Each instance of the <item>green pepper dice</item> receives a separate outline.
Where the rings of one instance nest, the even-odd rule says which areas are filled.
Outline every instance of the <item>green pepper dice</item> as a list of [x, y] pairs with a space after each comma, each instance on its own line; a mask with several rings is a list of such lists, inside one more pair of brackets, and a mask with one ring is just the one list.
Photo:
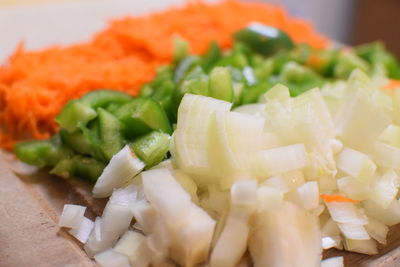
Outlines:
[[249, 46], [253, 50], [259, 53], [267, 56], [275, 53], [281, 50], [290, 49], [294, 48], [294, 44], [288, 35], [282, 31], [276, 28], [268, 26], [258, 23], [251, 23], [248, 27], [235, 33], [234, 36], [235, 40], [243, 43]]
[[129, 144], [135, 153], [146, 165], [147, 169], [160, 163], [166, 156], [169, 149], [170, 141], [170, 135], [157, 131], [153, 131], [141, 137]]
[[166, 133], [170, 134], [172, 131], [170, 123], [166, 114], [164, 110], [158, 102], [149, 98], [136, 98], [120, 107], [115, 113], [116, 117], [120, 120], [123, 126], [123, 131], [126, 137], [126, 138], [130, 139], [147, 133], [153, 130], [160, 130]]

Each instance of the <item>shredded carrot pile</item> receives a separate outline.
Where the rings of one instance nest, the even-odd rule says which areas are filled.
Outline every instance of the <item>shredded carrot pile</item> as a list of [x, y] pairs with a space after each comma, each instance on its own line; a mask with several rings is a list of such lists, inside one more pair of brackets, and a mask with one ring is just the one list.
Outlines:
[[224, 48], [229, 48], [232, 43], [232, 34], [252, 21], [258, 21], [281, 29], [287, 32], [295, 42], [306, 42], [317, 49], [328, 46], [328, 41], [314, 31], [310, 24], [302, 20], [290, 18], [281, 7], [258, 3], [243, 3], [233, 0], [227, 0], [213, 4], [206, 4], [198, 1], [188, 3], [185, 7], [175, 8], [145, 16], [123, 18], [112, 22], [108, 28], [94, 36], [90, 42], [66, 47], [52, 47], [37, 52], [25, 51], [22, 44], [5, 65], [0, 66], [0, 145], [4, 148], [11, 149], [16, 141], [32, 138], [40, 139], [45, 138], [56, 132], [58, 128], [53, 119], [69, 99], [77, 98], [92, 90], [106, 88], [124, 91], [136, 96], [142, 84], [151, 80], [157, 67], [170, 62], [172, 50], [172, 36], [178, 35], [189, 41], [192, 53], [205, 53], [210, 41], [215, 40]]
[[358, 200], [354, 200], [350, 198], [346, 197], [342, 195], [328, 195], [324, 194], [320, 196], [324, 201], [328, 203], [333, 202], [348, 202], [355, 203], [359, 202]]

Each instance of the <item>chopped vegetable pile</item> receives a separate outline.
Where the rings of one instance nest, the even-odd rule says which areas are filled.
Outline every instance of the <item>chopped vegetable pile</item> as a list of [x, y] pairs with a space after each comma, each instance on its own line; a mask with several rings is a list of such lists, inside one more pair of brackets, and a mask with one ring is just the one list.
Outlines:
[[208, 4], [197, 1], [191, 1], [184, 7], [144, 16], [120, 19], [112, 22], [110, 26], [95, 36], [90, 42], [63, 48], [55, 47], [36, 52], [25, 51], [22, 45], [5, 65], [0, 66], [0, 147], [10, 149], [16, 141], [32, 138], [47, 138], [59, 129], [54, 119], [68, 100], [79, 98], [90, 91], [102, 88], [109, 88], [137, 95], [142, 84], [152, 79], [158, 66], [169, 63], [171, 59], [172, 37], [178, 35], [188, 41], [193, 53], [204, 53], [210, 42], [214, 40], [224, 49], [231, 47], [233, 33], [253, 21], [258, 21], [281, 29], [288, 33], [296, 43], [307, 43], [316, 48], [323, 48], [328, 44], [327, 40], [315, 32], [307, 22], [288, 16], [283, 9], [272, 5], [228, 0], [212, 4]]
[[[381, 77], [370, 78], [362, 71], [356, 68], [347, 80], [330, 83], [320, 89], [315, 88], [291, 98], [289, 88], [279, 83], [263, 95], [264, 103], [245, 105], [232, 109], [232, 102], [201, 95], [184, 94], [178, 109], [176, 126], [171, 138], [170, 158], [147, 170], [142, 171], [146, 164], [139, 159], [131, 145], [126, 145], [112, 158], [93, 188], [94, 197], [110, 197], [102, 216], [93, 221], [83, 216], [85, 207], [66, 204], [59, 225], [70, 228], [69, 233], [83, 243], [86, 252], [102, 266], [162, 266], [166, 265], [195, 266], [201, 263], [211, 267], [234, 266], [246, 260], [244, 256], [247, 250], [254, 266], [343, 266], [343, 257], [336, 257], [321, 261], [323, 249], [335, 248], [366, 254], [378, 254], [377, 243], [385, 244], [389, 227], [400, 222], [399, 178], [400, 164], [400, 127], [393, 123], [400, 115], [393, 107], [400, 104], [396, 93], [389, 95], [380, 89], [386, 81]], [[129, 224], [133, 218], [136, 224]]]
[[[102, 266], [167, 266], [175, 264], [190, 266], [233, 267], [244, 260], [247, 251], [254, 266], [343, 266], [343, 257], [337, 257], [321, 261], [323, 249], [335, 248], [366, 254], [378, 254], [377, 243], [385, 244], [389, 227], [400, 222], [399, 178], [400, 170], [400, 68], [395, 58], [379, 42], [352, 48], [322, 48], [324, 42], [318, 38], [306, 45], [293, 33], [254, 21], [240, 30], [225, 18], [234, 42], [214, 32], [209, 36], [217, 39], [206, 46], [195, 41], [200, 36], [180, 34], [175, 36], [171, 64], [158, 67], [154, 79], [146, 78], [147, 82], [127, 93], [117, 86], [112, 90], [78, 90], [54, 118], [61, 131], [49, 139], [24, 142], [15, 145], [15, 153], [24, 162], [43, 168], [63, 178], [77, 177], [94, 181], [93, 196], [97, 198], [110, 197], [102, 215], [93, 221], [84, 216], [85, 206], [66, 205], [60, 219], [60, 226], [70, 228], [69, 233], [83, 244], [86, 252]], [[264, 6], [227, 1], [213, 6], [201, 4], [190, 5], [184, 10], [194, 16], [197, 9], [217, 15], [222, 7], [245, 13]], [[168, 62], [170, 55], [153, 42], [146, 49], [146, 55], [158, 60], [154, 66]], [[164, 13], [143, 19], [144, 26], [164, 20]], [[116, 23], [112, 27], [133, 23], [128, 19]], [[119, 38], [132, 38], [120, 28]], [[205, 52], [201, 56], [190, 52]], [[184, 11], [172, 10], [175, 15]]]

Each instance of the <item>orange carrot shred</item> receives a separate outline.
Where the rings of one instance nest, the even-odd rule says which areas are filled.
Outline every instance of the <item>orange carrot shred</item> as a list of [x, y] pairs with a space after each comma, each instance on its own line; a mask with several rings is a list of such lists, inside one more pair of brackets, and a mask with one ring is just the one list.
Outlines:
[[400, 88], [400, 80], [398, 80], [391, 79], [388, 83], [381, 88], [383, 90], [391, 90], [396, 88]]
[[324, 201], [328, 203], [333, 202], [346, 202], [357, 203], [360, 201], [346, 197], [342, 195], [332, 195], [322, 194], [321, 197]]
[[204, 53], [213, 39], [223, 48], [232, 47], [232, 34], [252, 22], [257, 21], [279, 28], [287, 32], [296, 43], [307, 43], [316, 48], [325, 48], [328, 44], [328, 40], [315, 32], [311, 25], [305, 21], [288, 16], [282, 8], [272, 5], [257, 3], [244, 3], [234, 0], [227, 0], [212, 4], [207, 4], [201, 1], [190, 1], [185, 6], [143, 16], [127, 17], [112, 21], [108, 28], [95, 35], [91, 41], [66, 47], [52, 47], [39, 51], [26, 51], [22, 43], [4, 66], [0, 66], [0, 147], [11, 149], [15, 142], [31, 138], [43, 139], [59, 130], [53, 119], [69, 99], [78, 98], [90, 91], [103, 88], [109, 88], [137, 95], [142, 85], [154, 78], [156, 67], [171, 62], [172, 52], [172, 37], [178, 35], [187, 40], [193, 53]]

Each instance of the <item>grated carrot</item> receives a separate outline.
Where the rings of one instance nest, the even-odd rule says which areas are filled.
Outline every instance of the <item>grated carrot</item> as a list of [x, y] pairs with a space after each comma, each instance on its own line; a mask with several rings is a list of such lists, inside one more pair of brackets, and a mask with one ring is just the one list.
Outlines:
[[212, 40], [216, 40], [222, 48], [229, 48], [232, 44], [232, 34], [252, 21], [258, 21], [281, 29], [287, 32], [296, 43], [305, 42], [316, 48], [325, 48], [329, 42], [314, 31], [309, 22], [289, 17], [281, 7], [260, 3], [243, 3], [233, 0], [227, 0], [212, 4], [206, 4], [200, 1], [190, 2], [185, 6], [146, 16], [128, 17], [113, 21], [106, 29], [94, 36], [90, 42], [66, 47], [52, 47], [39, 51], [26, 51], [21, 44], [14, 54], [0, 69], [0, 145], [4, 148], [11, 149], [16, 141], [32, 138], [43, 139], [56, 132], [58, 128], [53, 119], [69, 99], [77, 98], [94, 89], [107, 88], [124, 91], [136, 96], [142, 84], [151, 80], [157, 67], [170, 62], [172, 50], [172, 36], [179, 35], [189, 42], [193, 53], [204, 53]]
[[348, 202], [355, 203], [359, 202], [358, 200], [354, 200], [350, 198], [346, 197], [342, 195], [330, 195], [322, 194], [321, 197], [324, 201], [328, 203], [333, 202]]

